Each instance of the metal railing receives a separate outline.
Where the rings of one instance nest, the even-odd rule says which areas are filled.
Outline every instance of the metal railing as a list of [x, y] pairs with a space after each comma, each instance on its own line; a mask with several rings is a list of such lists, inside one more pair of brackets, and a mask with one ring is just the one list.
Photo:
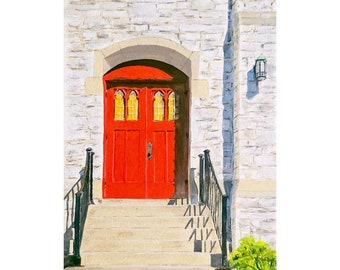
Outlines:
[[199, 192], [199, 197], [200, 203], [207, 205], [210, 210], [212, 217], [217, 236], [221, 247], [222, 255], [222, 266], [228, 266], [227, 253], [227, 197], [220, 187], [217, 180], [212, 164], [210, 159], [209, 150], [205, 150], [204, 153], [199, 155], [199, 183], [200, 187]]
[[[91, 148], [86, 148], [86, 163], [84, 168], [80, 172], [80, 178], [66, 194], [64, 197], [65, 213], [64, 249], [64, 267], [80, 265], [81, 260], [80, 255], [80, 249], [83, 231], [89, 204], [94, 204], [93, 199], [93, 157], [94, 153]], [[70, 243], [73, 238], [73, 251], [70, 253]], [[72, 234], [74, 229], [74, 235]]]

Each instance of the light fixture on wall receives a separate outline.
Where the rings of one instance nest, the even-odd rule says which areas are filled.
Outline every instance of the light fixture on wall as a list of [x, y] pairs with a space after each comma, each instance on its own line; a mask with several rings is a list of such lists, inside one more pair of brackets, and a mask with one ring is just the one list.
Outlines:
[[256, 80], [259, 81], [265, 80], [266, 78], [266, 72], [267, 74], [266, 65], [266, 61], [267, 63], [266, 57], [261, 54], [255, 61], [254, 71]]

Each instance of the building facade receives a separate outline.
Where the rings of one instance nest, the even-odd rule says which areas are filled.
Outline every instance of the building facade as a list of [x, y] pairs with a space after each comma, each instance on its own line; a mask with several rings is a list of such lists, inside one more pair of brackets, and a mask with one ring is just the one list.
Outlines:
[[[175, 121], [176, 142], [175, 167], [180, 169], [175, 169], [176, 185], [179, 197], [188, 196], [190, 176], [197, 182], [198, 176], [199, 155], [206, 149], [210, 150], [211, 159], [218, 179], [230, 198], [232, 239], [234, 247], [240, 238], [251, 234], [268, 242], [275, 248], [276, 242], [276, 151], [275, 147], [276, 51], [276, 1], [264, 0], [135, 0], [121, 0], [117, 1], [99, 0], [69, 1], [65, 2], [65, 137], [65, 192], [78, 180], [78, 173], [84, 162], [84, 150], [90, 146], [96, 154], [94, 160], [94, 181], [103, 181], [107, 157], [104, 152], [111, 147], [105, 141], [108, 126], [106, 116], [107, 103], [106, 92], [110, 87], [104, 77], [128, 67], [144, 64], [149, 67], [160, 70], [172, 78], [166, 86], [176, 88], [179, 82], [183, 84], [183, 90], [175, 90], [180, 105], [174, 109], [179, 114]], [[267, 60], [267, 79], [259, 82], [255, 79], [253, 69], [256, 58], [263, 54]], [[126, 76], [124, 81], [117, 75], [113, 87], [128, 85], [135, 87], [132, 77]], [[144, 81], [150, 81], [158, 87], [168, 79], [159, 77], [144, 77]]]

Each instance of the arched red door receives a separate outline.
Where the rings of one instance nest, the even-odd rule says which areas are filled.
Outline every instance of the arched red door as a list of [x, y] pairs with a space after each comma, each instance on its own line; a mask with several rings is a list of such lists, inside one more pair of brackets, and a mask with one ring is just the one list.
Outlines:
[[176, 96], [173, 88], [163, 86], [157, 87], [137, 86], [131, 86], [131, 81], [156, 79], [165, 81], [171, 79], [170, 75], [157, 68], [145, 66], [127, 66], [113, 71], [104, 76], [104, 82], [111, 79], [118, 80], [124, 78], [126, 83], [112, 87], [105, 85], [104, 106], [104, 147], [103, 198], [171, 198], [175, 190], [175, 134]]

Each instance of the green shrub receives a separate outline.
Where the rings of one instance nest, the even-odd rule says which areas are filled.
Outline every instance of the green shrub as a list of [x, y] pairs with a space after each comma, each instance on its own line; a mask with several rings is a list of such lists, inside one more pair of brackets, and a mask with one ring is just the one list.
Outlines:
[[260, 240], [256, 242], [253, 236], [249, 236], [241, 239], [239, 243], [240, 243], [239, 247], [229, 255], [229, 263], [232, 268], [239, 270], [276, 270], [276, 251], [270, 248], [270, 246], [265, 242]]

